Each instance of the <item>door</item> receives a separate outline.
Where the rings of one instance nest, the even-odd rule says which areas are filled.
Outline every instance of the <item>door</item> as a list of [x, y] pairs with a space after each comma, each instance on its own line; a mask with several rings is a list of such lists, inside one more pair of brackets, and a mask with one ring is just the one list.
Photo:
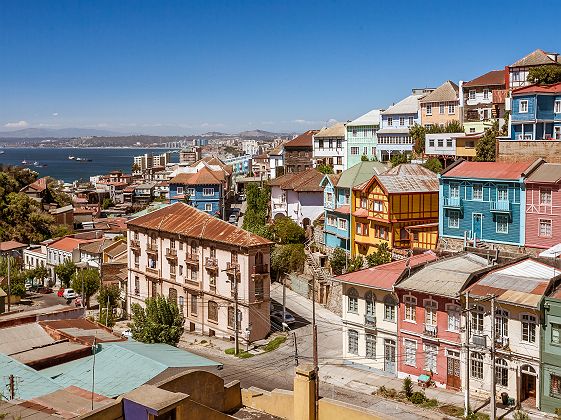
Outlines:
[[460, 370], [460, 365], [459, 352], [452, 351], [448, 351], [447, 362], [447, 388], [457, 389], [461, 389]]
[[481, 239], [482, 237], [482, 215], [479, 213], [473, 213], [472, 218], [472, 231], [474, 234], [474, 239]]
[[395, 374], [396, 344], [394, 340], [386, 339], [384, 343], [384, 371], [385, 371], [391, 374]]
[[535, 400], [536, 394], [536, 377], [537, 377], [535, 369], [531, 366], [527, 365], [521, 366], [521, 393], [520, 397], [521, 401], [529, 399]]

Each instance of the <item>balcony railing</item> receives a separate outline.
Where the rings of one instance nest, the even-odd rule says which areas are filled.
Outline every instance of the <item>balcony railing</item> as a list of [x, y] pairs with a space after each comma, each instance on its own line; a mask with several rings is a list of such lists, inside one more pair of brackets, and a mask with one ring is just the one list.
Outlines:
[[375, 327], [376, 325], [376, 317], [373, 315], [365, 315], [365, 320], [364, 322], [365, 326]]
[[177, 257], [177, 250], [174, 248], [167, 248], [166, 251], [166, 258], [171, 259], [176, 259]]
[[269, 267], [269, 265], [267, 264], [258, 264], [260, 265], [256, 265], [252, 266], [251, 274], [254, 275], [266, 275], [270, 274]]
[[130, 247], [133, 248], [140, 248], [140, 241], [136, 239], [131, 239], [130, 242]]
[[424, 329], [424, 334], [432, 337], [436, 337], [438, 332], [437, 326], [435, 325], [431, 325], [425, 324]]
[[187, 253], [186, 258], [185, 260], [186, 264], [190, 264], [197, 265], [199, 264], [199, 255], [195, 253]]
[[148, 242], [147, 246], [147, 250], [148, 252], [157, 253], [158, 251], [158, 244], [153, 242]]
[[445, 208], [452, 209], [461, 209], [462, 205], [462, 199], [459, 197], [445, 197], [444, 199], [444, 203], [443, 207]]
[[206, 257], [205, 262], [205, 268], [209, 269], [210, 270], [217, 270], [218, 268], [218, 262], [216, 258], [214, 257]]
[[487, 347], [486, 342], [486, 336], [481, 333], [477, 333], [479, 334], [473, 334], [471, 338], [471, 342], [474, 346], [483, 347]]
[[227, 274], [240, 276], [240, 267], [239, 263], [229, 262], [227, 262], [227, 265], [226, 270]]
[[151, 268], [147, 266], [146, 269], [146, 273], [149, 275], [154, 276], [159, 278], [160, 276], [160, 270], [155, 268]]
[[490, 204], [490, 210], [491, 212], [500, 213], [510, 213], [511, 209], [510, 202], [506, 200], [501, 200], [497, 201], [491, 201]]
[[509, 346], [509, 338], [507, 337], [497, 337], [495, 340], [497, 349], [498, 348], [505, 348]]

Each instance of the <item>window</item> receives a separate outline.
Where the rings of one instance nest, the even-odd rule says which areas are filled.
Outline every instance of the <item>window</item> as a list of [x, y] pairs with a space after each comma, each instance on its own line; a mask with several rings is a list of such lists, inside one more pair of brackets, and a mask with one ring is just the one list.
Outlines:
[[348, 353], [358, 355], [358, 332], [354, 330], [349, 330], [348, 333]]
[[208, 304], [208, 320], [211, 321], [218, 322], [218, 305], [217, 303], [213, 301], [209, 301]]
[[351, 151], [351, 155], [358, 155], [359, 153], [359, 147], [351, 147], [350, 150]]
[[329, 215], [327, 217], [327, 225], [330, 226], [336, 227], [337, 225], [337, 220], [335, 216]]
[[408, 125], [410, 126], [414, 125], [414, 118], [412, 117], [408, 117]]
[[482, 380], [483, 378], [483, 355], [482, 353], [472, 352], [470, 356], [471, 356], [471, 374], [472, 378]]
[[456, 305], [449, 305], [448, 308], [448, 318], [447, 329], [450, 331], [460, 331], [460, 308]]
[[484, 308], [481, 306], [477, 306], [471, 315], [472, 315], [472, 326], [471, 324], [472, 333], [477, 335], [478, 334], [482, 334], [483, 332], [484, 312]]
[[508, 216], [506, 215], [496, 215], [496, 233], [507, 234], [508, 234]]
[[215, 193], [214, 188], [204, 188], [203, 191], [203, 196], [213, 196]]
[[413, 340], [404, 339], [405, 355], [405, 359], [404, 363], [407, 365], [411, 366], [416, 367], [416, 362], [417, 342]]
[[177, 266], [179, 267], [179, 276], [183, 276], [183, 265], [182, 265]]
[[392, 117], [388, 117], [387, 120], [387, 122], [388, 126], [392, 126], [393, 124], [393, 119]]
[[211, 290], [215, 290], [216, 288], [216, 275], [212, 274], [209, 277], [209, 285]]
[[444, 140], [442, 139], [438, 139], [438, 147], [442, 148], [444, 145]]
[[469, 90], [469, 98], [470, 100], [474, 100], [476, 96], [476, 91], [474, 90]]
[[508, 365], [505, 359], [497, 359], [495, 363], [495, 374], [497, 386], [498, 385], [505, 387], [508, 387]]
[[437, 358], [438, 350], [437, 346], [433, 345], [425, 345], [425, 370], [431, 372], [436, 372], [437, 368]]
[[196, 196], [195, 195], [195, 189], [193, 188], [189, 188], [186, 190], [187, 192], [186, 194], [190, 197]]
[[179, 186], [177, 188], [177, 194], [183, 194], [184, 192], [184, 188]]
[[449, 228], [453, 228], [458, 229], [459, 227], [459, 220], [460, 212], [457, 210], [449, 210], [448, 225]]
[[[476, 128], [474, 127], [470, 127], [469, 129], [469, 133], [474, 133], [476, 132]], [[467, 148], [467, 144], [466, 142], [466, 146]]]
[[497, 200], [500, 201], [508, 201], [508, 188], [505, 186], [498, 186], [497, 189]]
[[444, 103], [440, 103], [439, 106], [439, 112], [440, 114], [444, 114], [445, 112], [445, 105]]
[[405, 320], [413, 322], [416, 322], [416, 305], [417, 301], [415, 297], [411, 296], [404, 296], [405, 312]]
[[207, 212], [211, 212], [212, 210], [212, 203], [205, 203], [205, 211]]
[[366, 315], [370, 316], [374, 316], [375, 314], [375, 297], [371, 291], [370, 291], [365, 294], [366, 311]]
[[473, 200], [480, 201], [484, 200], [483, 199], [483, 188], [482, 184], [474, 184], [472, 188], [473, 188]]
[[499, 309], [495, 311], [495, 336], [497, 340], [500, 340], [508, 337], [508, 319], [509, 315], [507, 311]]
[[561, 398], [561, 376], [559, 376], [554, 374], [550, 374], [550, 396], [552, 397]]
[[196, 266], [192, 266], [191, 271], [191, 280], [193, 281], [197, 281], [198, 279], [198, 267]]
[[176, 273], [176, 265], [174, 264], [170, 264], [170, 274], [175, 275]]
[[260, 277], [255, 279], [254, 286], [255, 292], [254, 292], [256, 301], [257, 300], [262, 300], [264, 296], [264, 292], [263, 279]]
[[485, 88], [484, 90], [483, 88], [483, 98], [484, 100], [488, 100], [489, 98], [489, 89]]
[[400, 126], [404, 126], [405, 124], [405, 118], [403, 117], [399, 117], [399, 124]]
[[432, 114], [432, 104], [428, 103], [430, 104], [426, 104], [426, 115], [431, 116]]
[[342, 165], [343, 163], [343, 158], [340, 156], [339, 156], [335, 159], [337, 159], [336, 164], [338, 165]]
[[397, 304], [396, 301], [393, 296], [389, 294], [385, 296], [384, 301], [384, 320], [387, 321], [391, 322], [395, 322], [395, 309]]
[[434, 139], [429, 139], [429, 147], [433, 147], [435, 146], [435, 142]]
[[536, 339], [536, 317], [532, 315], [522, 314], [522, 341], [531, 343], [535, 343]]
[[233, 306], [229, 306], [228, 309], [228, 327], [233, 328], [234, 328], [235, 324], [234, 313], [234, 308]]
[[452, 198], [459, 198], [459, 185], [457, 184], [450, 184], [449, 195]]
[[542, 237], [552, 237], [552, 220], [543, 219], [539, 219], [539, 236]]
[[191, 294], [191, 314], [196, 316], [197, 314], [198, 309], [197, 300], [197, 296], [193, 294]]
[[519, 103], [519, 113], [527, 113], [528, 111], [528, 100], [520, 100]]
[[135, 295], [139, 295], [140, 293], [140, 281], [138, 276], [135, 276]]
[[374, 200], [373, 203], [373, 211], [378, 212], [382, 212], [383, 210], [383, 202], [379, 200]]
[[342, 147], [342, 140], [338, 139], [336, 141], [336, 147], [337, 149], [341, 149]]
[[552, 191], [547, 189], [540, 189], [540, 204], [545, 205], [551, 205], [552, 203]]
[[185, 300], [184, 296], [179, 296], [179, 302], [178, 304], [180, 313], [183, 314], [184, 310]]
[[554, 113], [561, 113], [561, 100], [556, 100], [554, 104]]
[[324, 142], [323, 139], [320, 139], [318, 142], [318, 146], [319, 150], [323, 150], [324, 146]]
[[333, 200], [333, 193], [331, 192], [327, 192], [326, 194], [326, 198], [327, 202], [331, 203]]
[[358, 313], [358, 292], [353, 288], [352, 288], [348, 290], [348, 312], [354, 313]]
[[447, 139], [446, 141], [446, 145], [449, 149], [450, 148], [453, 146], [453, 142], [452, 139]]
[[455, 105], [454, 103], [450, 103], [448, 106], [448, 114], [454, 114], [455, 112]]
[[551, 323], [551, 343], [554, 344], [561, 345], [561, 324]]
[[424, 302], [425, 316], [425, 325], [434, 326], [438, 325], [437, 324], [437, 313], [438, 305], [436, 301], [432, 300], [425, 300]]
[[366, 358], [373, 359], [377, 358], [376, 357], [376, 336], [371, 334], [366, 334]]
[[352, 130], [353, 137], [356, 137], [357, 135], [357, 130], [355, 129]]
[[384, 239], [388, 240], [388, 228], [384, 226], [379, 225], [375, 225], [374, 227], [375, 233], [374, 231], [374, 236], [377, 238]]
[[348, 223], [346, 219], [340, 218], [338, 220], [338, 228], [342, 230], [347, 230], [347, 223]]

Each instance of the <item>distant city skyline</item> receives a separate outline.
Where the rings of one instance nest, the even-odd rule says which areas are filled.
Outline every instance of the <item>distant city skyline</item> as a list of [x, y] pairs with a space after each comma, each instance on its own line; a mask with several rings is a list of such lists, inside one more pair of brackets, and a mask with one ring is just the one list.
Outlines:
[[[475, 1], [452, 8], [449, 1], [383, 3], [379, 2], [305, 1], [268, 2], [254, 1], [215, 1], [211, 2], [103, 0], [93, 2], [22, 0], [5, 0], [0, 3], [0, 132], [32, 128], [88, 128], [115, 132], [166, 135], [185, 135], [216, 131], [231, 133], [256, 129], [278, 132], [298, 132], [356, 118], [374, 108], [385, 108], [406, 97], [414, 87], [435, 87], [447, 80], [469, 80], [491, 70], [498, 70], [538, 48], [561, 52], [561, 34], [555, 24], [534, 25], [559, 7], [555, 1], [534, 1], [531, 6], [519, 0], [507, 3]], [[522, 17], [536, 27], [525, 35], [520, 26]]]

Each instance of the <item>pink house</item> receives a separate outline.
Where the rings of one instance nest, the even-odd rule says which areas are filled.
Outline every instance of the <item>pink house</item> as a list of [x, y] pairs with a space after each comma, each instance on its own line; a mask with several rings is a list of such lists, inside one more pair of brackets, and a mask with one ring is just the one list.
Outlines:
[[462, 313], [460, 294], [478, 272], [488, 267], [487, 260], [471, 253], [464, 253], [430, 263], [409, 277], [405, 278], [394, 287], [400, 303], [398, 313], [398, 377], [403, 378], [409, 376], [415, 381], [421, 375], [429, 375], [438, 386], [454, 389], [460, 389], [462, 385], [461, 361], [462, 357], [461, 333]]
[[561, 164], [555, 163], [543, 163], [525, 180], [526, 190], [526, 214], [525, 237], [525, 244], [527, 247], [547, 249], [561, 242]]

